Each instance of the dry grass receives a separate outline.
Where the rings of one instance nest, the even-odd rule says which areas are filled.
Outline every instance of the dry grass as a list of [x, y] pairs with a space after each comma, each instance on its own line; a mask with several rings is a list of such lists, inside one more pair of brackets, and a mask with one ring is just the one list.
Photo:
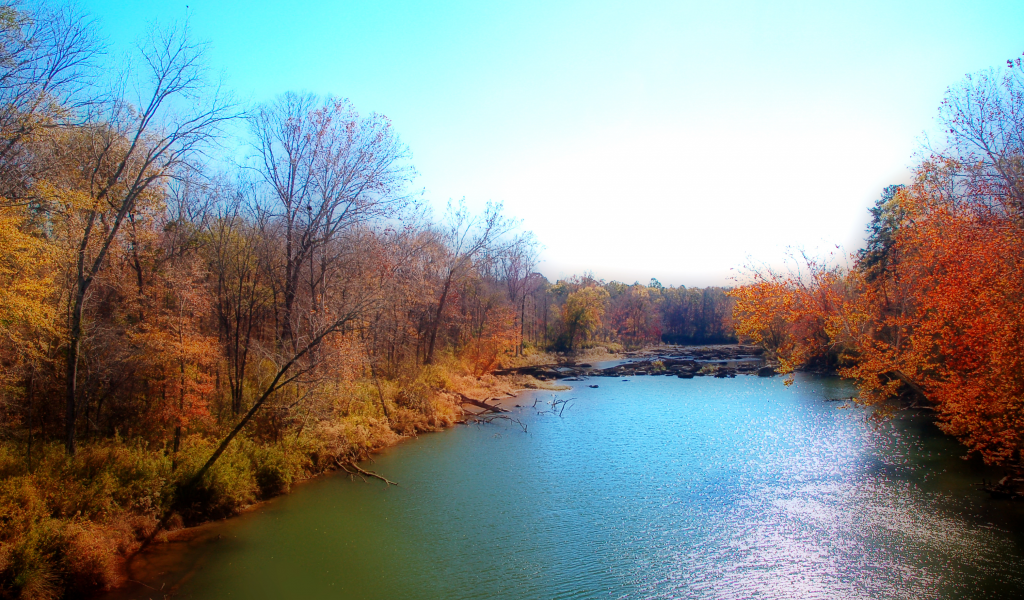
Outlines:
[[[123, 579], [123, 560], [149, 535], [163, 511], [173, 505], [178, 507], [172, 528], [235, 515], [254, 503], [289, 491], [294, 482], [337, 468], [339, 463], [358, 461], [409, 436], [446, 428], [463, 419], [454, 391], [482, 399], [508, 394], [528, 383], [517, 378], [469, 375], [456, 361], [426, 367], [409, 381], [358, 381], [333, 391], [330, 413], [293, 434], [269, 440], [258, 426], [237, 440], [186, 498], [182, 488], [211, 453], [218, 439], [217, 432], [199, 433], [186, 437], [179, 452], [173, 456], [166, 447], [118, 440], [82, 444], [75, 457], [67, 457], [58, 442], [34, 448], [32, 465], [27, 463], [24, 448], [0, 443], [0, 598], [51, 599], [83, 595], [117, 586]], [[552, 385], [534, 380], [536, 387]]]
[[550, 352], [544, 352], [536, 350], [528, 349], [523, 356], [508, 358], [503, 366], [507, 368], [558, 364], [568, 362], [573, 362], [577, 363], [615, 360], [623, 357], [620, 344], [610, 344], [599, 345], [579, 350], [571, 354]]

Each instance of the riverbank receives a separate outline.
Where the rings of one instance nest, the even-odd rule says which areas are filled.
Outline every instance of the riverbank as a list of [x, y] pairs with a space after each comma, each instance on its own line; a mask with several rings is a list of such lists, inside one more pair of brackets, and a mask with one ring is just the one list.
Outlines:
[[555, 384], [524, 375], [474, 376], [455, 363], [424, 368], [415, 379], [403, 381], [356, 380], [344, 389], [334, 389], [333, 415], [293, 429], [296, 433], [275, 436], [273, 420], [256, 423], [239, 436], [188, 497], [182, 497], [184, 486], [208, 458], [225, 430], [213, 427], [184, 436], [176, 453], [167, 444], [154, 446], [131, 440], [84, 441], [73, 457], [67, 457], [60, 442], [35, 443], [30, 452], [13, 442], [0, 443], [0, 597], [39, 599], [85, 596], [114, 588], [131, 578], [127, 561], [153, 532], [163, 513], [174, 507], [165, 530], [155, 537], [156, 543], [190, 538], [198, 525], [239, 515], [276, 496], [289, 493], [294, 485], [338, 469], [362, 478], [357, 463], [382, 450], [426, 432], [441, 431], [468, 418], [461, 398], [511, 397], [520, 389], [557, 389]]

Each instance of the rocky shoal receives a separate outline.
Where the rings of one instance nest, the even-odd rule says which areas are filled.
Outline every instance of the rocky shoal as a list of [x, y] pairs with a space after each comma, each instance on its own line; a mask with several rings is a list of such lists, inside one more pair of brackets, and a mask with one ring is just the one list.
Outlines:
[[763, 350], [755, 346], [733, 345], [714, 346], [667, 346], [626, 353], [626, 357], [620, 364], [599, 368], [587, 363], [575, 363], [569, 360], [559, 364], [537, 365], [501, 370], [495, 374], [517, 374], [530, 375], [541, 380], [555, 380], [572, 381], [587, 377], [673, 376], [680, 378], [709, 377], [726, 378], [741, 375], [773, 376], [777, 373], [773, 366], [764, 364]]

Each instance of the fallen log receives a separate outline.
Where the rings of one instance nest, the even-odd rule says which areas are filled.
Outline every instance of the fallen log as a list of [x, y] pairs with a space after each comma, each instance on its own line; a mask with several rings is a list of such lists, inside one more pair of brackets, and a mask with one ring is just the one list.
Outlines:
[[469, 397], [461, 393], [457, 392], [456, 393], [462, 400], [461, 404], [470, 404], [482, 408], [487, 411], [499, 413], [508, 412], [510, 411], [497, 406], [488, 404], [484, 401], [477, 400]]

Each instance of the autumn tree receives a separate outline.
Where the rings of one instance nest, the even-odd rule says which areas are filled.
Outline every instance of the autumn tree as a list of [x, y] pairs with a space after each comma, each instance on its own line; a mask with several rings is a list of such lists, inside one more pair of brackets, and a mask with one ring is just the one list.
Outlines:
[[[78, 129], [68, 141], [74, 150], [66, 158], [65, 176], [54, 180], [59, 188], [51, 192], [50, 202], [62, 204], [69, 218], [77, 223], [74, 239], [75, 254], [67, 345], [65, 443], [68, 454], [74, 454], [77, 410], [77, 379], [83, 334], [85, 304], [91, 287], [106, 264], [108, 255], [139, 202], [183, 168], [191, 156], [216, 138], [223, 123], [234, 116], [232, 105], [223, 95], [212, 93], [203, 61], [202, 47], [189, 40], [187, 27], [153, 32], [147, 44], [139, 48], [147, 83], [133, 102], [126, 93], [108, 104], [96, 122]], [[124, 82], [121, 89], [128, 91], [128, 82]]]
[[496, 367], [501, 356], [516, 347], [518, 328], [515, 305], [508, 302], [501, 290], [486, 278], [475, 278], [462, 283], [460, 296], [463, 319], [463, 332], [458, 349], [472, 372], [478, 376], [488, 372]]
[[70, 6], [26, 5], [15, 2], [4, 2], [0, 7], [0, 55], [3, 59], [0, 69], [0, 194], [7, 203], [38, 202], [31, 190], [33, 182], [55, 166], [52, 162], [40, 159], [38, 148], [32, 149], [40, 142], [38, 133], [88, 124], [100, 106], [98, 89], [93, 85], [97, 67], [96, 59], [102, 49], [95, 33], [94, 24], [82, 13]]
[[506, 286], [509, 302], [514, 309], [515, 319], [518, 323], [518, 342], [516, 346], [517, 355], [523, 352], [523, 342], [525, 335], [526, 301], [531, 290], [538, 282], [533, 272], [536, 267], [538, 259], [538, 244], [530, 231], [518, 236], [510, 242], [498, 258], [498, 269]]
[[442, 318], [454, 285], [472, 269], [475, 260], [484, 256], [490, 258], [498, 256], [497, 246], [501, 238], [513, 228], [514, 222], [502, 215], [502, 205], [489, 203], [482, 215], [473, 215], [463, 201], [456, 205], [449, 204], [445, 222], [437, 231], [443, 253], [435, 267], [439, 283], [439, 291], [427, 327], [427, 344], [424, 360], [424, 364], [430, 364], [433, 360], [438, 334], [442, 324]]
[[605, 310], [608, 292], [600, 286], [587, 286], [569, 293], [562, 307], [561, 316], [564, 328], [565, 344], [568, 350], [575, 350], [600, 326]]
[[31, 463], [33, 437], [32, 432], [37, 423], [46, 418], [43, 396], [48, 389], [47, 382], [60, 361], [55, 350], [65, 333], [60, 316], [59, 294], [54, 293], [60, 282], [59, 271], [67, 253], [54, 241], [38, 235], [28, 224], [33, 220], [28, 206], [0, 206], [0, 247], [3, 251], [0, 261], [0, 391], [0, 426], [24, 426], [27, 432], [27, 455]]
[[[387, 118], [376, 113], [361, 118], [348, 100], [289, 92], [260, 107], [249, 121], [254, 141], [256, 167], [268, 199], [262, 206], [282, 229], [282, 282], [280, 316], [281, 338], [295, 349], [303, 311], [296, 312], [296, 302], [302, 286], [310, 299], [317, 297], [334, 264], [341, 259], [333, 242], [347, 230], [363, 223], [395, 215], [407, 204], [406, 187], [414, 172], [407, 162], [408, 150], [399, 140]], [[312, 304], [307, 310], [317, 310]]]
[[851, 337], [859, 341], [865, 340], [851, 327], [862, 320], [853, 318], [850, 300], [853, 296], [848, 270], [831, 262], [815, 260], [800, 252], [796, 257], [795, 269], [780, 272], [769, 268], [751, 271], [751, 281], [728, 293], [735, 299], [734, 312], [737, 334], [763, 347], [770, 358], [778, 361], [782, 373], [792, 373], [799, 368], [812, 367], [830, 371], [835, 370], [850, 351]]

